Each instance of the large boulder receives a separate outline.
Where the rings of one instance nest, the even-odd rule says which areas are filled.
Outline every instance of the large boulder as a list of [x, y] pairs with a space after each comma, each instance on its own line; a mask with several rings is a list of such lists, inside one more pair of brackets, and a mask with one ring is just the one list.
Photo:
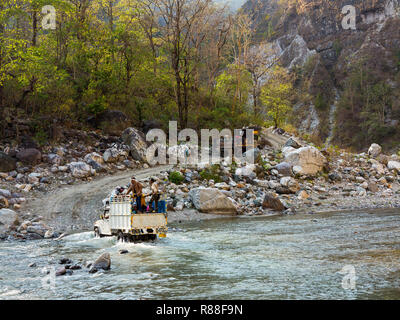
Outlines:
[[37, 225], [28, 226], [26, 230], [28, 233], [33, 234], [31, 233], [36, 234], [43, 238], [47, 231], [49, 230], [45, 225], [41, 224], [35, 224]]
[[289, 193], [293, 193], [293, 194], [299, 191], [300, 190], [300, 186], [299, 184], [294, 178], [290, 177], [284, 177], [280, 179], [280, 182], [281, 186], [288, 190]]
[[104, 157], [99, 154], [95, 152], [93, 152], [88, 154], [84, 157], [84, 161], [88, 164], [94, 169], [97, 171], [95, 172], [105, 172], [108, 170], [107, 169], [104, 165]]
[[127, 155], [127, 154], [125, 151], [114, 148], [110, 148], [105, 151], [103, 155], [103, 158], [106, 163], [113, 163], [122, 161], [126, 159]]
[[18, 216], [18, 214], [14, 211], [9, 209], [3, 208], [5, 209], [0, 209], [0, 233], [4, 232], [5, 231], [17, 220]]
[[138, 130], [132, 127], [129, 127], [123, 131], [122, 136], [123, 141], [129, 148], [132, 157], [136, 160], [142, 161], [146, 161], [146, 155], [147, 145], [144, 134]]
[[277, 211], [284, 211], [285, 209], [285, 207], [280, 200], [271, 193], [266, 193], [263, 200], [262, 207], [265, 209], [271, 209]]
[[292, 174], [292, 165], [290, 163], [286, 162], [282, 162], [273, 167], [273, 169], [275, 169], [281, 174], [284, 176], [291, 176]]
[[68, 164], [68, 167], [73, 177], [79, 178], [83, 178], [91, 176], [93, 174], [92, 170], [90, 166], [84, 162], [72, 162]]
[[295, 138], [291, 137], [290, 137], [285, 143], [283, 147], [291, 147], [297, 149], [303, 146], [301, 146], [301, 145]]
[[104, 162], [103, 156], [95, 152], [93, 152], [88, 154], [84, 157], [84, 161], [89, 164], [89, 162], [93, 161], [103, 166]]
[[372, 157], [374, 158], [378, 156], [381, 152], [382, 150], [381, 146], [375, 143], [371, 144], [371, 145], [368, 150], [368, 154]]
[[90, 271], [88, 272], [93, 273], [94, 273], [102, 269], [105, 270], [109, 270], [111, 267], [111, 258], [109, 253], [104, 253], [99, 257], [98, 257], [91, 267]]
[[243, 156], [246, 160], [247, 161], [251, 163], [255, 162], [261, 153], [259, 149], [257, 148], [253, 148], [243, 153]]
[[200, 187], [192, 189], [188, 194], [197, 210], [204, 213], [225, 214], [238, 214], [238, 206], [236, 202], [231, 198], [226, 195], [221, 191], [216, 188], [208, 188]]
[[285, 154], [285, 162], [290, 163], [293, 167], [292, 171], [296, 174], [307, 175], [313, 175], [317, 173], [322, 170], [327, 161], [320, 151], [316, 147], [308, 146], [297, 149], [292, 150], [286, 153]]
[[388, 161], [388, 164], [387, 165], [389, 170], [397, 170], [395, 171], [400, 172], [400, 162], [396, 161]]
[[235, 175], [240, 176], [244, 176], [252, 178], [255, 178], [256, 176], [255, 172], [256, 166], [253, 164], [249, 164], [243, 167], [239, 168], [238, 167], [235, 171]]
[[5, 153], [4, 152], [0, 152], [0, 172], [8, 172], [12, 171], [16, 169], [16, 160]]
[[16, 156], [18, 158], [17, 159], [26, 164], [33, 165], [39, 164], [42, 158], [42, 155], [40, 151], [36, 149], [32, 148], [29, 149], [25, 149], [18, 152]]

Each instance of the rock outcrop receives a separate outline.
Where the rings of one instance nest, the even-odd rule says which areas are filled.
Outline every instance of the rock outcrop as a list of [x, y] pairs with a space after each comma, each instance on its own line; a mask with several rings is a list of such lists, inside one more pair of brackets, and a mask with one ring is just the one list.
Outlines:
[[238, 207], [234, 200], [226, 195], [218, 189], [214, 188], [208, 188], [201, 187], [190, 190], [189, 195], [196, 209], [203, 213], [224, 214], [238, 214]]
[[322, 170], [327, 161], [320, 151], [317, 148], [310, 146], [297, 149], [288, 150], [284, 153], [285, 157], [285, 162], [290, 163], [293, 167], [293, 171], [295, 174], [306, 175], [313, 175], [317, 173]]
[[144, 134], [138, 130], [132, 127], [129, 127], [123, 131], [122, 136], [123, 142], [129, 147], [130, 153], [133, 158], [134, 159], [140, 161], [146, 161], [146, 155], [147, 145]]
[[[363, 143], [372, 143], [366, 139], [374, 136], [380, 136], [379, 143], [384, 143], [400, 136], [398, 108], [399, 104], [398, 49], [400, 45], [400, 0], [337, 0], [333, 1], [309, 0], [304, 1], [274, 0], [248, 0], [243, 6], [243, 11], [251, 17], [257, 34], [264, 34], [275, 50], [275, 56], [283, 67], [287, 68], [296, 74], [296, 87], [300, 90], [307, 90], [308, 98], [299, 97], [294, 108], [295, 116], [292, 123], [298, 131], [331, 143], [360, 150], [368, 146]], [[357, 95], [363, 97], [348, 113], [343, 105], [349, 105], [346, 100], [348, 84], [351, 80], [355, 70], [365, 65], [364, 72], [373, 74], [372, 85], [378, 84], [387, 87], [385, 100], [393, 102], [386, 103], [380, 119], [376, 113], [376, 120], [370, 119], [374, 124], [368, 127], [373, 133], [365, 134], [365, 117], [360, 113], [377, 112], [367, 110], [368, 98], [363, 91], [368, 89], [358, 90]], [[342, 14], [342, 9], [349, 4], [355, 8], [355, 30], [348, 28], [342, 22], [348, 22], [349, 12]]]

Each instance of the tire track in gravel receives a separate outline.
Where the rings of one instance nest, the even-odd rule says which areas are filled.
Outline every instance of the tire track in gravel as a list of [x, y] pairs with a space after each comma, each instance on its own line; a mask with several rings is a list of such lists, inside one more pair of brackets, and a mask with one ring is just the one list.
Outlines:
[[84, 182], [79, 184], [57, 189], [41, 198], [37, 198], [27, 205], [26, 210], [34, 214], [43, 216], [46, 223], [58, 230], [67, 231], [73, 229], [92, 229], [93, 224], [101, 212], [102, 206], [102, 201], [110, 192], [114, 188], [119, 185], [127, 185], [132, 175], [139, 179], [143, 179], [169, 169], [173, 167], [170, 165], [151, 168], [139, 170], [131, 170], [113, 175], [99, 177], [89, 182]]

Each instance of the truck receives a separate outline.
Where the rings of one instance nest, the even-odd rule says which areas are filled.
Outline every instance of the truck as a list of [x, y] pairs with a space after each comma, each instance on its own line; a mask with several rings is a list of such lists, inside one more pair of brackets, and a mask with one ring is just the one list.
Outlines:
[[131, 242], [151, 240], [156, 240], [158, 235], [161, 238], [166, 237], [167, 229], [167, 213], [135, 213], [132, 208], [132, 197], [128, 195], [117, 195], [110, 198], [106, 203], [105, 201], [104, 212], [94, 224], [94, 232], [97, 237], [113, 236], [117, 236], [117, 239], [127, 242]]

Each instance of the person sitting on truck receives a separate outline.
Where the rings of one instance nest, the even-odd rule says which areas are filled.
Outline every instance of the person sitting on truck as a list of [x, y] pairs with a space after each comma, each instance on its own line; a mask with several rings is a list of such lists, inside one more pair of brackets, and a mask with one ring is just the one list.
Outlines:
[[131, 193], [133, 194], [133, 198], [134, 196], [136, 201], [137, 210], [139, 213], [143, 213], [142, 207], [141, 204], [142, 191], [143, 187], [142, 184], [137, 181], [136, 180], [134, 176], [131, 179], [131, 184], [126, 193], [127, 194], [129, 195]]
[[155, 212], [158, 212], [158, 202], [160, 198], [160, 196], [158, 184], [154, 178], [151, 178], [150, 181], [150, 187], [152, 192], [152, 196], [150, 201], [151, 205], [153, 201], [155, 202], [155, 206], [154, 208]]

